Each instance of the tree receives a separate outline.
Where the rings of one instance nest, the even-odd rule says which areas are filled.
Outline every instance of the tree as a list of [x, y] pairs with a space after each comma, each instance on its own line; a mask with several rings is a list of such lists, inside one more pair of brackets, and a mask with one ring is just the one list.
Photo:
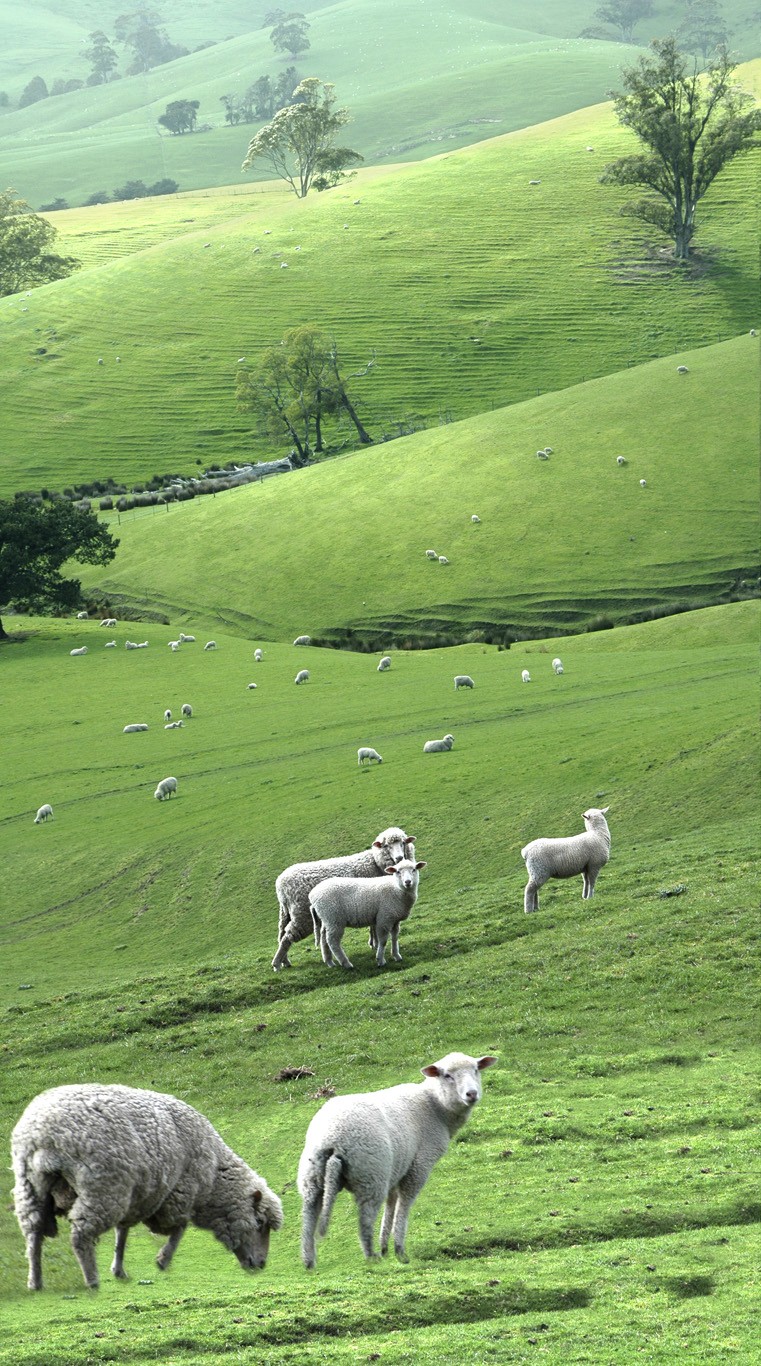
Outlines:
[[[114, 557], [118, 543], [91, 511], [80, 509], [64, 498], [50, 503], [39, 503], [19, 496], [14, 501], [0, 501], [0, 606], [12, 605], [40, 612], [56, 608], [71, 608], [79, 601], [80, 585], [78, 580], [61, 576], [61, 570], [68, 560], [104, 565]], [[0, 638], [8, 637], [0, 620]]]
[[273, 95], [273, 107], [270, 111], [270, 117], [275, 111], [292, 103], [303, 102], [302, 97], [295, 100], [294, 96], [301, 79], [295, 66], [288, 66], [278, 76], [274, 86]]
[[179, 183], [170, 178], [162, 178], [146, 189], [149, 196], [158, 196], [176, 193], [179, 189]]
[[46, 83], [43, 78], [39, 76], [35, 76], [25, 87], [19, 99], [18, 105], [19, 109], [25, 107], [48, 97], [49, 93]]
[[653, 9], [652, 0], [608, 0], [594, 12], [594, 16], [620, 30], [621, 36], [621, 41], [628, 43], [632, 42], [634, 30], [641, 20], [650, 16]]
[[39, 212], [55, 212], [65, 210], [70, 207], [67, 201], [61, 197], [55, 198], [55, 200], [40, 206]]
[[222, 104], [225, 112], [225, 121], [229, 126], [233, 126], [237, 125], [243, 121], [244, 111], [239, 97], [233, 94], [227, 94], [219, 98]]
[[613, 95], [616, 113], [623, 126], [631, 128], [647, 150], [609, 163], [601, 178], [602, 183], [644, 186], [652, 195], [623, 207], [622, 212], [656, 226], [675, 242], [674, 257], [687, 260], [695, 230], [696, 207], [718, 175], [734, 157], [750, 148], [761, 125], [761, 111], [751, 97], [731, 82], [735, 67], [722, 47], [702, 79], [694, 67], [690, 74], [673, 37], [653, 41], [650, 55], [640, 58], [636, 66], [622, 71], [625, 93]]
[[147, 197], [149, 192], [147, 187], [142, 180], [129, 180], [124, 186], [115, 188], [113, 192], [113, 201], [130, 200]]
[[720, 7], [715, 0], [692, 0], [688, 8], [686, 16], [675, 32], [681, 47], [691, 52], [701, 52], [704, 64], [708, 59], [708, 54], [727, 42], [728, 31], [721, 14]]
[[81, 55], [90, 62], [92, 70], [88, 83], [98, 84], [107, 82], [118, 63], [118, 57], [107, 36], [102, 30], [95, 30], [88, 35], [89, 47], [83, 50]]
[[111, 202], [111, 197], [104, 189], [91, 194], [85, 202], [85, 206], [94, 206]]
[[[294, 59], [310, 48], [311, 44], [307, 35], [310, 25], [304, 14], [299, 12], [285, 13], [281, 11], [276, 11], [277, 17], [271, 32], [270, 37], [276, 52], [289, 53]], [[270, 14], [269, 18], [275, 18], [275, 14]]]
[[196, 100], [179, 99], [171, 102], [166, 106], [165, 113], [158, 118], [158, 123], [167, 128], [172, 134], [182, 134], [194, 131], [200, 102]]
[[294, 92], [294, 98], [298, 101], [279, 110], [271, 121], [260, 130], [250, 143], [241, 169], [248, 171], [257, 159], [267, 161], [278, 176], [290, 185], [297, 197], [305, 197], [313, 184], [316, 189], [327, 188], [346, 178], [344, 167], [360, 163], [363, 159], [359, 153], [347, 148], [337, 149], [333, 144], [338, 132], [349, 120], [349, 110], [344, 108], [335, 109], [334, 86], [311, 76], [301, 82]]
[[159, 65], [164, 64], [188, 53], [188, 49], [171, 43], [164, 29], [160, 27], [161, 15], [155, 9], [141, 9], [129, 14], [120, 16], [115, 22], [114, 30], [117, 41], [132, 51], [133, 59], [128, 69], [129, 75], [143, 73]]
[[48, 222], [33, 212], [27, 202], [17, 196], [13, 189], [0, 193], [0, 296], [12, 294], [24, 289], [67, 276], [80, 264], [75, 258], [59, 256], [50, 250], [58, 231]]

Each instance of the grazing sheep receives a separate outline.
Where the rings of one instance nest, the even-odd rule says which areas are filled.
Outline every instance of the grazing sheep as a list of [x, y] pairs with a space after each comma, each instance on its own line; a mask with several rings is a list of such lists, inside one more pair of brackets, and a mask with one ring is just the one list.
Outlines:
[[83, 646], [78, 648], [73, 649], [69, 652], [71, 656], [82, 656], [88, 653], [88, 646]]
[[525, 683], [529, 683], [531, 680], [530, 676], [530, 672], [526, 669], [524, 669], [521, 674], [522, 681]]
[[471, 514], [471, 522], [474, 524], [480, 524], [481, 520], [479, 516], [475, 514]]
[[438, 555], [436, 551], [431, 549], [427, 549], [425, 553], [426, 557], [430, 560], [438, 561]]
[[113, 618], [106, 618], [101, 620], [100, 625], [101, 627], [114, 628], [117, 624], [117, 620]]
[[88, 620], [88, 611], [81, 611], [76, 614], [76, 620]]
[[293, 642], [293, 646], [307, 646], [311, 645], [311, 637], [307, 635], [299, 635]]
[[133, 723], [125, 726], [122, 733], [124, 734], [148, 731], [149, 727], [146, 723]]
[[560, 664], [554, 669], [555, 675], [561, 675], [565, 672], [562, 664]]
[[173, 794], [177, 792], [177, 779], [174, 777], [167, 777], [159, 782], [154, 793], [154, 798], [161, 801], [166, 799], [170, 799]]
[[310, 676], [309, 670], [303, 669], [298, 672], [294, 681], [298, 685], [309, 680]]
[[380, 1251], [385, 1256], [391, 1236], [398, 1260], [406, 1262], [405, 1243], [410, 1209], [440, 1157], [446, 1152], [451, 1138], [467, 1120], [482, 1093], [480, 1072], [497, 1061], [492, 1055], [476, 1058], [455, 1052], [422, 1069], [424, 1082], [403, 1084], [373, 1092], [335, 1097], [327, 1101], [311, 1120], [299, 1164], [297, 1185], [303, 1202], [301, 1256], [307, 1269], [316, 1264], [315, 1234], [326, 1234], [334, 1202], [341, 1189], [350, 1190], [357, 1204], [360, 1242], [366, 1259], [374, 1258], [374, 1227], [380, 1209], [386, 1202], [380, 1233]]
[[252, 682], [247, 685], [247, 689], [250, 690], [254, 690], [257, 688], [257, 684], [254, 682]]
[[179, 638], [180, 643], [195, 643], [196, 639], [195, 635], [185, 634], [180, 631]]
[[623, 455], [616, 456], [617, 466], [624, 466], [628, 463], [626, 459]]
[[212, 650], [217, 648], [216, 641], [210, 640], [204, 645], [204, 650]]
[[42, 1289], [42, 1239], [57, 1235], [57, 1215], [64, 1214], [71, 1222], [71, 1244], [87, 1286], [95, 1290], [99, 1283], [95, 1252], [96, 1240], [111, 1227], [116, 1229], [115, 1256], [110, 1270], [115, 1277], [126, 1280], [123, 1259], [129, 1229], [140, 1222], [168, 1238], [155, 1260], [160, 1270], [166, 1270], [189, 1223], [212, 1232], [237, 1258], [244, 1269], [262, 1268], [266, 1263], [270, 1232], [282, 1225], [282, 1204], [263, 1179], [235, 1154], [203, 1115], [174, 1096], [120, 1085], [88, 1083], [55, 1087], [38, 1095], [27, 1107], [11, 1134], [15, 1210], [27, 1247], [29, 1290]]
[[438, 555], [438, 562], [443, 565], [449, 565], [449, 559], [443, 555]]
[[537, 458], [541, 460], [549, 460], [549, 455], [546, 450], [542, 449], [537, 451], [536, 454]]
[[373, 747], [362, 747], [357, 750], [358, 760], [358, 765], [362, 766], [366, 760], [369, 762], [374, 760], [378, 763], [382, 763], [382, 757]]
[[34, 823], [37, 824], [47, 821], [48, 818], [53, 818], [53, 810], [51, 804], [43, 804], [38, 810], [34, 819]]
[[369, 849], [342, 856], [294, 864], [284, 870], [278, 877], [275, 884], [279, 906], [278, 949], [271, 963], [274, 971], [290, 965], [288, 954], [291, 944], [299, 941], [312, 934], [313, 926], [308, 894], [319, 883], [332, 876], [344, 876], [356, 878], [375, 878], [385, 875], [386, 868], [414, 855], [414, 837], [406, 835], [400, 827], [390, 827], [380, 833]]
[[391, 667], [391, 659], [388, 655], [381, 658], [377, 667], [377, 671], [380, 672], [388, 671]]
[[532, 179], [529, 181], [529, 185], [533, 185], [532, 186], [541, 184], [541, 180], [537, 179]]
[[643, 478], [639, 480], [640, 487], [644, 488], [647, 487], [647, 480]]
[[111, 640], [113, 641], [106, 642], [104, 648], [116, 648], [117, 643], [116, 640]]
[[176, 652], [180, 650], [181, 646], [179, 641], [173, 641], [169, 642], [169, 646], [172, 652]]
[[431, 740], [424, 743], [423, 750], [424, 753], [432, 753], [445, 752], [452, 749], [454, 742], [454, 738], [451, 734], [447, 734], [441, 740]]
[[263, 658], [263, 652], [261, 648], [257, 648], [254, 652], [254, 660], [257, 662], [262, 662]]
[[172, 717], [172, 713], [170, 709], [166, 709], [164, 713], [164, 721], [166, 722], [171, 721]]
[[181, 719], [179, 720], [172, 721], [164, 725], [164, 729], [168, 730], [171, 729], [181, 728], [184, 726], [184, 722]]
[[609, 861], [611, 837], [605, 816], [610, 807], [601, 809], [591, 808], [583, 814], [586, 831], [575, 836], [560, 838], [539, 838], [530, 842], [521, 851], [529, 876], [524, 897], [524, 911], [528, 913], [539, 909], [538, 890], [551, 878], [566, 878], [583, 874], [583, 900], [593, 897], [595, 883], [601, 869]]
[[677, 373], [681, 374], [685, 374], [689, 373], [689, 368], [685, 365], [679, 365], [677, 368]]
[[553, 671], [557, 674], [563, 672], [563, 667], [561, 659], [557, 657], [552, 660], [552, 667]]
[[757, 332], [755, 328], [751, 328], [749, 334], [752, 338], [757, 336]]
[[454, 678], [454, 687], [456, 692], [461, 688], [466, 688], [473, 689], [475, 685], [471, 677], [467, 675], [456, 675]]
[[193, 710], [191, 704], [182, 704], [181, 711], [182, 717], [187, 718], [192, 718]]
[[418, 895], [419, 871], [426, 863], [403, 859], [396, 864], [385, 868], [386, 878], [371, 879], [344, 877], [331, 877], [319, 883], [308, 895], [314, 927], [315, 941], [320, 945], [323, 961], [329, 966], [334, 966], [336, 960], [345, 968], [352, 969], [353, 965], [343, 950], [341, 942], [346, 927], [364, 927], [372, 929], [371, 946], [376, 947], [376, 962], [379, 967], [385, 966], [385, 947], [390, 934], [394, 961], [402, 961], [398, 943], [400, 923], [409, 917]]

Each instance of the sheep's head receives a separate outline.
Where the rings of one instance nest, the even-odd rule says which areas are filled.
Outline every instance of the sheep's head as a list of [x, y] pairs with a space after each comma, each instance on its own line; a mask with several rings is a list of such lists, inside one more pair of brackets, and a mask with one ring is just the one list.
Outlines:
[[606, 813], [611, 809], [607, 806], [601, 809], [591, 808], [583, 813], [583, 818], [587, 826], [603, 825], [607, 826], [605, 819]]
[[476, 1058], [460, 1053], [451, 1053], [438, 1062], [427, 1066], [421, 1069], [424, 1076], [434, 1082], [439, 1100], [447, 1109], [467, 1115], [481, 1097], [482, 1089], [480, 1073], [498, 1060], [494, 1056], [488, 1055]]
[[414, 859], [414, 849], [415, 837], [407, 835], [401, 828], [391, 827], [379, 834], [372, 846], [374, 859], [380, 870], [385, 870], [389, 864], [397, 864], [403, 859]]
[[419, 883], [419, 871], [427, 865], [425, 861], [414, 862], [408, 859], [402, 859], [396, 864], [388, 866], [385, 870], [386, 874], [396, 878], [402, 890], [407, 891], [416, 891]]

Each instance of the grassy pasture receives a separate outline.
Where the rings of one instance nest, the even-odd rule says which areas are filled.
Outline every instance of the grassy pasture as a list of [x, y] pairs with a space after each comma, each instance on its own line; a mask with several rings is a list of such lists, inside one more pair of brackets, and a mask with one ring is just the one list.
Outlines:
[[[32, 1366], [123, 1360], [293, 1362], [329, 1354], [331, 1360], [482, 1361], [623, 1362], [753, 1360], [752, 1265], [759, 1212], [751, 1135], [755, 1034], [751, 975], [757, 895], [755, 676], [758, 604], [740, 603], [627, 630], [498, 650], [480, 645], [395, 655], [391, 672], [378, 676], [371, 657], [271, 644], [255, 666], [251, 641], [218, 632], [215, 654], [195, 644], [172, 656], [165, 627], [115, 632], [151, 640], [147, 652], [106, 651], [98, 624], [13, 619], [27, 638], [3, 649], [8, 774], [0, 794], [4, 871], [0, 965], [3, 1136], [34, 1092], [66, 1080], [99, 1078], [172, 1090], [200, 1107], [285, 1197], [286, 1225], [255, 1285], [207, 1235], [190, 1231], [168, 1276], [159, 1280], [149, 1233], [132, 1234], [128, 1285], [107, 1281], [96, 1301], [84, 1293], [65, 1237], [46, 1245], [47, 1291], [26, 1297], [21, 1241], [4, 1199], [0, 1205], [0, 1279], [6, 1328], [0, 1360]], [[411, 1220], [410, 1265], [360, 1266], [351, 1206], [344, 1196], [314, 1277], [298, 1268], [295, 1166], [317, 1087], [329, 1081], [340, 1091], [389, 1085], [453, 1046], [500, 1052], [481, 1106], [422, 1194]], [[402, 946], [405, 962], [379, 974], [358, 932], [350, 937], [355, 974], [327, 973], [308, 941], [294, 948], [294, 969], [276, 978], [269, 971], [276, 919], [272, 882], [282, 865], [327, 849], [357, 847], [393, 820], [414, 831], [428, 867]], [[587, 804], [609, 804], [614, 849], [593, 903], [582, 903], [575, 882], [551, 884], [535, 917], [523, 916], [521, 843], [539, 832], [572, 832]], [[196, 713], [183, 731], [163, 732], [162, 710], [189, 699]], [[423, 756], [421, 741], [450, 728], [457, 738], [451, 755]], [[384, 766], [360, 773], [353, 753], [360, 742], [378, 746]], [[152, 802], [154, 782], [171, 771], [181, 783], [176, 800]], [[275, 1072], [295, 1063], [312, 1067], [315, 1079], [278, 1084]], [[476, 678], [475, 692], [455, 695], [450, 679], [461, 670]], [[50, 799], [56, 820], [35, 828], [33, 810]], [[121, 736], [122, 723], [145, 718], [147, 735]], [[558, 648], [567, 672], [556, 679], [548, 662]], [[311, 683], [296, 690], [291, 678], [306, 663]], [[67, 650], [84, 641], [91, 653], [71, 660]]]
[[[131, 482], [156, 472], [271, 453], [271, 445], [255, 437], [253, 417], [234, 408], [234, 373], [239, 355], [252, 360], [289, 327], [313, 320], [335, 333], [350, 368], [377, 349], [378, 367], [356, 390], [366, 424], [377, 437], [411, 416], [427, 423], [457, 419], [745, 331], [755, 322], [754, 309], [758, 266], [752, 218], [739, 210], [754, 197], [754, 157], [736, 162], [705, 202], [701, 242], [712, 268], [692, 280], [648, 252], [639, 228], [617, 216], [623, 194], [597, 184], [604, 163], [629, 145], [606, 105], [366, 181], [327, 197], [298, 201], [282, 186], [246, 200], [248, 211], [210, 229], [208, 212], [175, 238], [21, 296], [0, 300], [0, 366], [6, 378], [5, 456], [0, 493], [109, 476]], [[132, 247], [142, 219], [108, 206], [93, 210], [87, 238], [81, 213], [73, 220], [78, 238], [63, 238], [62, 245], [94, 261]], [[146, 224], [176, 223], [177, 206], [146, 206]]]
[[[102, 594], [112, 605], [146, 603], [169, 617], [276, 640], [350, 630], [382, 643], [479, 629], [528, 635], [585, 626], [602, 614], [617, 622], [668, 603], [699, 604], [731, 591], [747, 592], [757, 575], [757, 430], [753, 413], [758, 340], [748, 336], [651, 364], [218, 496], [109, 519], [121, 545], [111, 565], [81, 571], [86, 592]], [[424, 558], [428, 547], [449, 557], [446, 567]], [[554, 450], [549, 462], [538, 461], [535, 451], [549, 443]], [[677, 361], [687, 363], [689, 374], [677, 374]]]

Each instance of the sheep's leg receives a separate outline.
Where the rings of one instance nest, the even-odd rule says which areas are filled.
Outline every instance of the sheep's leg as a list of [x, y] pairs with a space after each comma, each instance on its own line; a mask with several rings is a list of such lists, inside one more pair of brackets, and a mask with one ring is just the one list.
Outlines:
[[341, 935], [343, 931], [334, 927], [325, 930], [327, 945], [329, 951], [342, 967], [352, 969], [353, 965], [343, 950], [341, 943]]
[[327, 935], [324, 924], [321, 926], [320, 945], [322, 958], [326, 965], [330, 967], [335, 966], [334, 960], [328, 944]]
[[44, 1235], [42, 1227], [36, 1227], [29, 1230], [26, 1234], [26, 1250], [29, 1269], [27, 1285], [29, 1290], [42, 1290], [42, 1246]]
[[539, 884], [534, 880], [531, 877], [525, 889], [524, 898], [524, 909], [525, 913], [530, 913], [539, 909], [539, 901], [538, 896]]
[[398, 1197], [398, 1191], [395, 1187], [388, 1196], [386, 1202], [381, 1226], [380, 1239], [380, 1247], [381, 1255], [386, 1257], [388, 1249], [388, 1245], [394, 1220]]
[[374, 1229], [381, 1203], [375, 1199], [371, 1201], [364, 1201], [358, 1204], [359, 1232], [359, 1238], [365, 1257], [369, 1260], [376, 1260], [378, 1255], [374, 1248]]
[[187, 1225], [183, 1224], [172, 1230], [166, 1242], [157, 1255], [156, 1260], [157, 1267], [161, 1270], [166, 1270], [169, 1266], [179, 1243], [186, 1229]]
[[402, 962], [402, 956], [399, 947], [400, 922], [395, 922], [391, 930], [391, 950], [392, 958], [398, 962]]
[[85, 1283], [89, 1289], [97, 1289], [99, 1285], [99, 1278], [95, 1254], [95, 1244], [98, 1234], [92, 1227], [85, 1224], [73, 1222], [71, 1232], [71, 1245], [82, 1272]]
[[279, 971], [283, 966], [291, 967], [288, 951], [293, 941], [290, 929], [290, 923], [287, 923], [282, 933], [279, 938], [278, 948], [272, 962], [272, 967], [274, 971]]
[[376, 962], [379, 967], [385, 966], [385, 947], [388, 941], [390, 932], [392, 928], [392, 922], [387, 916], [381, 915], [377, 915], [375, 924], [377, 943]]
[[115, 1248], [113, 1261], [110, 1269], [113, 1276], [120, 1279], [128, 1279], [127, 1275], [124, 1268], [124, 1256], [127, 1238], [129, 1230], [129, 1226], [124, 1224], [119, 1224], [116, 1228]]
[[315, 946], [318, 948], [320, 947], [322, 923], [320, 918], [314, 906], [310, 906]]
[[316, 1263], [315, 1231], [322, 1204], [323, 1194], [322, 1188], [317, 1188], [308, 1198], [304, 1197], [302, 1215], [301, 1255], [304, 1265], [309, 1269], [313, 1269]]

